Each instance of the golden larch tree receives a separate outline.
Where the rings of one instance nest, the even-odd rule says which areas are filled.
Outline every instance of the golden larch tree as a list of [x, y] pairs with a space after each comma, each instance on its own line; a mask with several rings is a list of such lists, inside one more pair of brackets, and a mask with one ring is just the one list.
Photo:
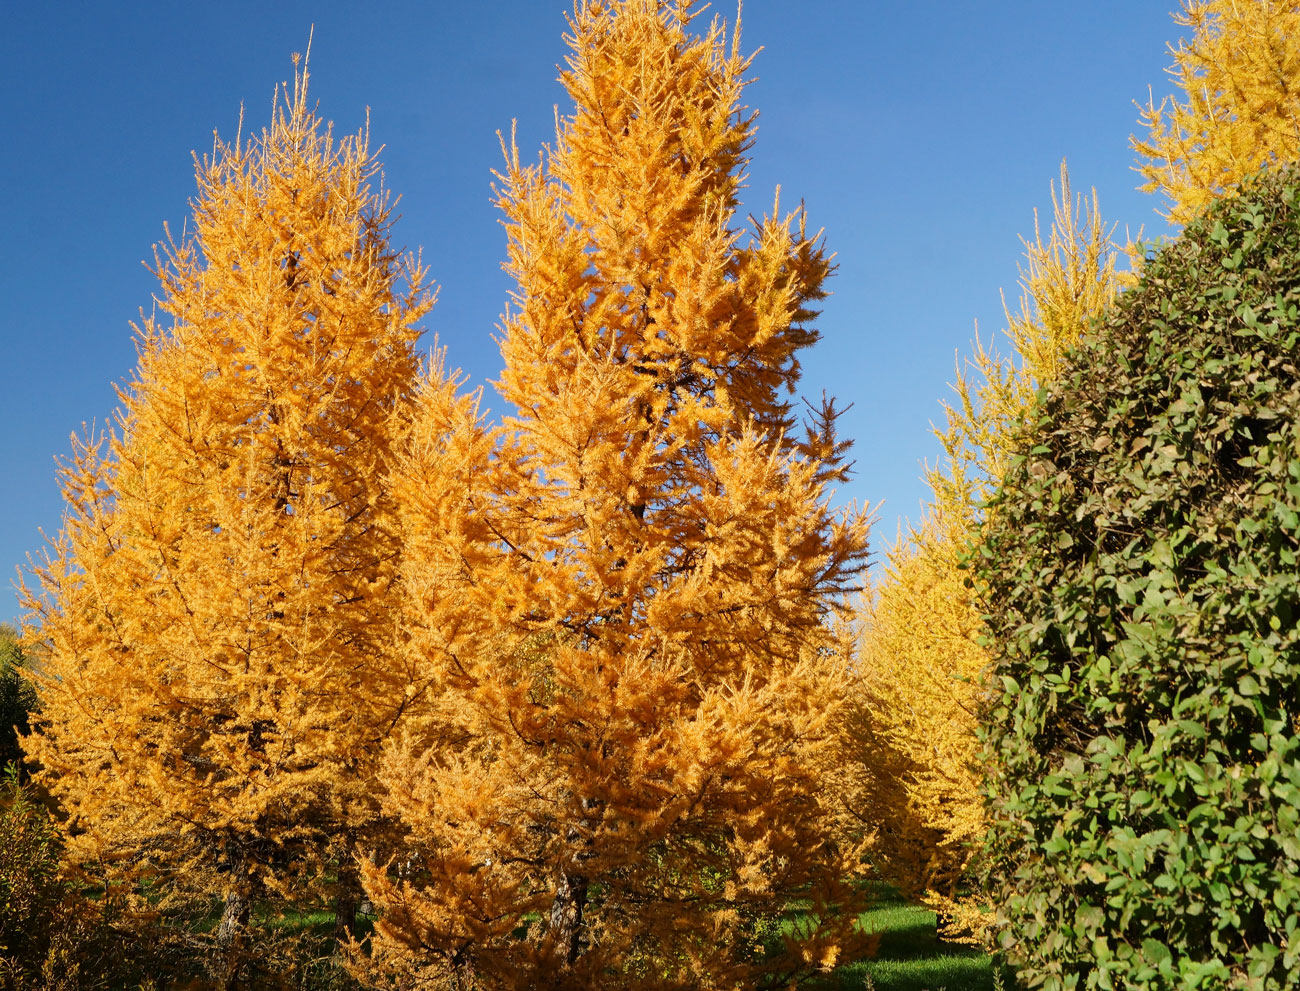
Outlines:
[[[792, 397], [831, 263], [818, 238], [805, 233], [802, 212], [770, 215], [746, 233], [735, 218], [755, 117], [739, 103], [750, 62], [719, 21], [694, 34], [695, 2], [597, 0], [574, 8], [562, 81], [575, 106], [538, 164], [524, 165], [511, 141], [498, 192], [509, 235], [508, 271], [518, 283], [503, 323], [501, 392], [511, 413], [494, 429], [437, 364], [428, 380], [398, 486], [406, 539], [404, 569], [412, 662], [438, 674], [444, 704], [409, 730], [386, 766], [387, 808], [409, 828], [410, 856], [366, 868], [364, 886], [380, 912], [365, 972], [399, 987], [729, 989], [789, 986], [861, 947], [846, 854], [832, 845], [824, 797], [844, 678], [830, 623], [864, 563], [867, 520], [831, 510], [828, 485], [845, 476], [831, 405], [817, 411], [798, 441]], [[801, 897], [809, 910], [786, 932], [781, 915]]]
[[1149, 132], [1144, 140], [1133, 138], [1133, 146], [1144, 159], [1138, 169], [1147, 180], [1144, 190], [1166, 196], [1169, 221], [1183, 225], [1240, 181], [1267, 166], [1300, 159], [1300, 6], [1291, 0], [1183, 0], [1175, 21], [1191, 30], [1191, 37], [1170, 48], [1175, 63], [1169, 70], [1183, 96], [1149, 101], [1142, 115]]
[[1019, 419], [1033, 406], [1038, 388], [1056, 378], [1065, 354], [1113, 300], [1119, 287], [1118, 250], [1102, 220], [1095, 190], [1087, 200], [1073, 195], [1065, 162], [1061, 163], [1060, 186], [1052, 185], [1053, 220], [1045, 238], [1035, 209], [1033, 241], [1024, 240], [1024, 262], [1021, 268], [1021, 295], [1015, 311], [1003, 301], [1007, 325], [1004, 331], [1009, 355], [985, 347], [977, 338], [973, 358], [957, 367], [956, 403], [944, 403], [945, 428], [938, 433], [946, 457], [926, 474], [937, 513], [969, 525], [979, 519], [981, 506], [992, 494], [1018, 450], [1014, 429]]
[[851, 828], [869, 830], [873, 844], [872, 862], [884, 877], [939, 912], [946, 937], [977, 942], [984, 937], [989, 919], [972, 884], [971, 858], [984, 833], [978, 729], [987, 653], [980, 643], [982, 620], [960, 561], [989, 497], [1015, 453], [1014, 424], [1033, 405], [1039, 384], [1053, 380], [1063, 353], [1077, 341], [1117, 293], [1116, 251], [1101, 220], [1095, 192], [1090, 200], [1075, 199], [1063, 164], [1060, 188], [1053, 187], [1053, 223], [1045, 237], [1035, 217], [1035, 239], [1026, 241], [1019, 309], [1005, 307], [1010, 355], [1002, 355], [978, 343], [969, 367], [958, 367], [957, 402], [946, 406], [946, 427], [940, 433], [947, 458], [926, 475], [933, 494], [927, 517], [889, 552], [886, 566], [870, 587], [861, 608], [854, 709], [847, 723], [847, 804]]
[[431, 303], [419, 270], [390, 248], [391, 207], [372, 187], [378, 170], [364, 133], [337, 139], [310, 107], [304, 70], [259, 138], [223, 143], [196, 165], [198, 187], [189, 235], [157, 256], [161, 311], [137, 327], [139, 361], [109, 435], [80, 442], [63, 472], [65, 525], [28, 581], [29, 637], [43, 649], [40, 732], [26, 739], [43, 781], [68, 811], [71, 863], [99, 862], [109, 881], [144, 877], [163, 914], [224, 899], [224, 911], [208, 942], [208, 966], [218, 986], [237, 986], [250, 963], [249, 914], [331, 900], [345, 929], [359, 900], [351, 845], [377, 822], [374, 773], [382, 743], [413, 699], [410, 674], [395, 661], [399, 546], [387, 473], [418, 382], [417, 323]]

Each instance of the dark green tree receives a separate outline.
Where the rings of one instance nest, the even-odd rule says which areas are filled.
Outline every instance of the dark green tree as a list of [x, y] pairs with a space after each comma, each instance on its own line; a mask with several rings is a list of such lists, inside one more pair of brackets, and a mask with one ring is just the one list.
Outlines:
[[1004, 953], [1027, 987], [1049, 989], [1247, 988], [1274, 991], [1300, 986], [1300, 566], [1300, 174], [1286, 170], [1254, 180], [1148, 259], [1140, 279], [1067, 361], [1063, 377], [1043, 390], [1023, 429], [1021, 455], [1008, 472], [977, 551], [976, 566], [1001, 691], [984, 718], [992, 828], [988, 849]]
[[21, 761], [23, 754], [18, 738], [29, 731], [29, 719], [37, 704], [37, 696], [33, 684], [22, 675], [22, 670], [29, 667], [30, 659], [22, 648], [18, 632], [8, 624], [0, 624], [0, 768]]
[[0, 778], [0, 988], [4, 991], [101, 991], [112, 988], [153, 988], [173, 985], [150, 983], [167, 969], [179, 976], [179, 969], [166, 967], [158, 944], [131, 940], [117, 925], [121, 900], [112, 892], [84, 890], [60, 861], [63, 839], [55, 817], [32, 788], [19, 783], [16, 767], [12, 766]]

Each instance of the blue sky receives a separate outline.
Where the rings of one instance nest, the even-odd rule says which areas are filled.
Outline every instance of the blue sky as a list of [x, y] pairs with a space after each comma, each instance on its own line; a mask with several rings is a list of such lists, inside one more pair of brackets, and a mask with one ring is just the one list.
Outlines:
[[[564, 0], [489, 3], [385, 2], [51, 3], [9, 4], [0, 48], [2, 205], [0, 343], [8, 372], [0, 397], [0, 569], [6, 578], [59, 527], [61, 508], [52, 459], [69, 451], [69, 434], [108, 416], [136, 358], [129, 325], [157, 285], [143, 266], [167, 221], [179, 232], [193, 188], [192, 151], [210, 149], [214, 129], [232, 137], [243, 103], [247, 130], [266, 123], [274, 84], [291, 76], [290, 53], [303, 50], [313, 23], [312, 86], [322, 114], [347, 131], [360, 127], [369, 106], [373, 141], [382, 144], [387, 186], [402, 197], [396, 240], [422, 252], [442, 292], [427, 325], [476, 384], [495, 378], [500, 361], [492, 335], [510, 285], [500, 270], [505, 238], [489, 199], [490, 170], [500, 162], [496, 132], [518, 119], [520, 149], [534, 149], [551, 136], [554, 105], [566, 112], [555, 66], [563, 59]], [[804, 198], [814, 226], [822, 226], [840, 265], [820, 324], [825, 337], [805, 363], [804, 394], [829, 392], [854, 406], [841, 425], [856, 442], [857, 477], [836, 498], [882, 506], [873, 544], [879, 553], [922, 505], [921, 461], [938, 457], [930, 428], [978, 323], [982, 336], [1001, 332], [1000, 288], [1015, 295], [1021, 235], [1032, 231], [1034, 207], [1050, 209], [1049, 185], [1066, 157], [1077, 192], [1097, 188], [1104, 215], [1125, 230], [1165, 233], [1155, 198], [1138, 192], [1128, 136], [1138, 129], [1136, 101], [1167, 92], [1172, 0], [1094, 0], [1086, 4], [1015, 0], [986, 5], [926, 0], [747, 0], [742, 16], [745, 48], [761, 47], [747, 101], [761, 113], [746, 205], [760, 213], [779, 182], [786, 204]], [[0, 591], [0, 620], [18, 613], [16, 598]], [[713, 9], [734, 22], [735, 3], [723, 1]]]

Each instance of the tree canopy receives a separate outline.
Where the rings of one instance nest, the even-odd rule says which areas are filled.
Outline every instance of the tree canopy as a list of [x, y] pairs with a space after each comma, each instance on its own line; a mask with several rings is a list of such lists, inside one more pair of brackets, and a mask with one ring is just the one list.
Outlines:
[[309, 906], [330, 898], [344, 919], [358, 901], [351, 842], [378, 822], [374, 769], [382, 745], [410, 704], [413, 673], [389, 663], [396, 631], [399, 548], [386, 476], [417, 379], [416, 324], [430, 304], [419, 270], [408, 267], [389, 246], [390, 207], [371, 187], [377, 167], [364, 134], [337, 139], [310, 108], [304, 69], [259, 138], [218, 144], [197, 166], [198, 191], [188, 238], [167, 245], [157, 260], [162, 318], [150, 316], [138, 327], [139, 367], [120, 395], [122, 410], [110, 434], [82, 440], [61, 474], [67, 509], [64, 526], [25, 592], [42, 654], [40, 732], [29, 739], [41, 778], [69, 815], [69, 860], [94, 864], [106, 881], [143, 881], [162, 896], [154, 907], [165, 913], [207, 912], [214, 896], [226, 902], [220, 923], [201, 940], [214, 982], [231, 986], [268, 962], [244, 938], [254, 904]]
[[[797, 440], [793, 396], [831, 262], [818, 237], [806, 233], [802, 212], [774, 212], [746, 232], [734, 217], [754, 124], [740, 100], [750, 60], [717, 20], [695, 35], [698, 4], [618, 0], [580, 5], [570, 22], [570, 54], [561, 78], [573, 104], [539, 163], [527, 166], [510, 143], [497, 195], [508, 228], [508, 271], [518, 284], [502, 323], [504, 421], [496, 428], [438, 367], [427, 383], [396, 485], [404, 524], [411, 664], [437, 671], [445, 704], [389, 755], [386, 808], [410, 830], [415, 863], [367, 868], [366, 891], [380, 910], [369, 973], [414, 974], [432, 986], [677, 988], [785, 986], [860, 946], [848, 859], [833, 843], [822, 801], [844, 670], [827, 625], [864, 563], [866, 520], [831, 509], [827, 484], [844, 474], [830, 408]], [[812, 901], [810, 922], [785, 932], [779, 919], [795, 895]]]
[[1144, 190], [1161, 193], [1167, 200], [1169, 221], [1185, 225], [1216, 199], [1265, 166], [1286, 164], [1300, 157], [1300, 9], [1290, 0], [1183, 0], [1176, 22], [1191, 29], [1191, 37], [1170, 48], [1175, 60], [1170, 72], [1183, 96], [1149, 101], [1142, 117], [1149, 131], [1144, 139], [1133, 138], [1133, 145], [1142, 157], [1139, 169], [1147, 181]]

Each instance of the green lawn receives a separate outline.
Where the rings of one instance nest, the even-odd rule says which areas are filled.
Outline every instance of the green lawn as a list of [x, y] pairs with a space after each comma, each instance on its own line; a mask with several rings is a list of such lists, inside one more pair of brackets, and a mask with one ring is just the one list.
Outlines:
[[875, 908], [863, 914], [862, 919], [867, 929], [882, 934], [879, 949], [874, 959], [848, 963], [840, 967], [826, 979], [811, 986], [820, 991], [950, 991], [996, 991], [991, 958], [977, 950], [943, 943], [937, 939], [934, 913], [907, 903], [895, 895], [882, 894]]

